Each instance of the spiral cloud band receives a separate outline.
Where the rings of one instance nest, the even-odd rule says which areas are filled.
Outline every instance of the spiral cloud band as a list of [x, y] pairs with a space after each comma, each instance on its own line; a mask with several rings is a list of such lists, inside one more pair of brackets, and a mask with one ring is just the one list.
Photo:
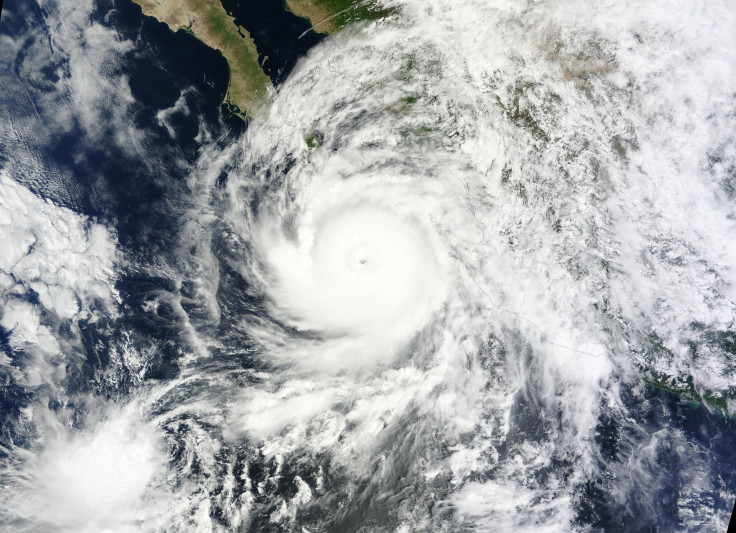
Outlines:
[[[268, 112], [251, 124], [241, 154], [248, 177], [234, 177], [228, 187], [234, 201], [227, 217], [246, 239], [252, 234], [261, 261], [248, 263], [249, 279], [265, 293], [273, 319], [294, 329], [286, 332], [261, 323], [250, 330], [262, 343], [267, 359], [282, 368], [260, 387], [244, 393], [232, 412], [234, 426], [275, 456], [330, 455], [330, 467], [357, 481], [348, 484], [356, 504], [340, 518], [345, 525], [370, 495], [389, 491], [398, 481], [387, 472], [395, 471], [413, 487], [397, 511], [384, 509], [413, 532], [419, 523], [439, 528], [441, 518], [420, 508], [429, 494], [445, 494], [457, 522], [486, 531], [564, 529], [575, 520], [581, 488], [573, 479], [581, 472], [596, 472], [599, 452], [593, 444], [603, 406], [620, 414], [628, 410], [618, 392], [636, 367], [671, 373], [677, 365], [663, 357], [649, 358], [653, 330], [676, 352], [695, 322], [726, 330], [735, 318], [733, 302], [711, 282], [733, 276], [718, 236], [733, 231], [721, 193], [706, 194], [719, 186], [688, 178], [703, 161], [671, 151], [692, 129], [691, 118], [677, 103], [698, 94], [714, 74], [687, 85], [672, 84], [664, 70], [651, 71], [629, 52], [624, 36], [636, 23], [626, 12], [578, 18], [567, 8], [538, 7], [522, 12], [509, 5], [400, 2], [404, 25], [380, 24], [340, 35], [310, 53], [279, 91]], [[715, 351], [709, 363], [700, 360], [694, 373], [703, 387], [721, 387]], [[664, 222], [693, 201], [708, 219]], [[654, 93], [669, 111], [629, 107], [630, 98], [651, 99]], [[289, 504], [322, 506], [322, 496], [312, 487]], [[546, 477], [546, 468], [563, 464], [558, 482]], [[640, 83], [648, 87], [633, 97], [630, 88]], [[707, 128], [724, 132], [713, 119]]]
[[[736, 35], [732, 0], [639, 1], [385, 0], [386, 17], [353, 25], [315, 44], [241, 130], [197, 120], [197, 90], [183, 89], [175, 104], [156, 113], [156, 135], [173, 137], [180, 129], [198, 137], [161, 155], [136, 128], [142, 112], [125, 75], [107, 65], [143, 44], [119, 38], [89, 2], [50, 2], [41, 11], [56, 23], [53, 39], [17, 40], [17, 56], [30, 62], [39, 103], [45, 90], [32, 58], [50, 48], [76, 50], [75, 68], [98, 70], [106, 85], [72, 69], [74, 82], [44, 116], [68, 113], [87, 126], [120, 119], [116, 135], [94, 135], [94, 159], [101, 138], [126, 145], [108, 157], [140, 157], [159, 213], [140, 208], [142, 229], [124, 209], [117, 232], [101, 217], [88, 218], [35, 194], [40, 179], [22, 183], [0, 172], [0, 225], [12, 239], [0, 254], [0, 369], [9, 386], [0, 453], [0, 523], [35, 530], [56, 523], [58, 531], [226, 531], [358, 533], [601, 531], [614, 530], [723, 531], [735, 497], [736, 353], [736, 147]], [[77, 111], [89, 86], [102, 87], [123, 110], [108, 109], [106, 96]], [[43, 71], [66, 76], [58, 61]], [[158, 160], [177, 170], [163, 177]]]
[[438, 293], [442, 285], [441, 274], [430, 243], [417, 225], [379, 206], [356, 203], [341, 206], [327, 212], [314, 215], [314, 223], [298, 225], [298, 243], [286, 241], [268, 251], [268, 258], [278, 276], [274, 297], [281, 312], [287, 312], [292, 320], [301, 327], [337, 334], [369, 334], [404, 326], [418, 328], [436, 306]]

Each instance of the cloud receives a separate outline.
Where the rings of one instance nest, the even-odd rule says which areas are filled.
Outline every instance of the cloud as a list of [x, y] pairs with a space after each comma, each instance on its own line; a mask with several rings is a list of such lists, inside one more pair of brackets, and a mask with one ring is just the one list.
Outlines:
[[0, 231], [5, 237], [5, 245], [0, 252], [0, 273], [3, 308], [0, 323], [7, 332], [10, 347], [33, 355], [33, 363], [22, 366], [20, 370], [27, 373], [28, 385], [39, 386], [38, 378], [50, 384], [55, 381], [49, 374], [45, 378], [31, 377], [31, 373], [62, 372], [65, 356], [72, 356], [61, 348], [57, 336], [57, 328], [64, 324], [75, 324], [81, 320], [95, 321], [102, 309], [113, 314], [117, 296], [113, 286], [115, 278], [115, 264], [119, 259], [114, 236], [108, 229], [64, 208], [36, 196], [4, 173], [0, 173]]

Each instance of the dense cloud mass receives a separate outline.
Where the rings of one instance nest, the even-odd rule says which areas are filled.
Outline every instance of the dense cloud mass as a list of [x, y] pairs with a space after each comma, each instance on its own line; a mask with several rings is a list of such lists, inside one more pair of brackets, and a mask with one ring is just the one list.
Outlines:
[[[216, 108], [224, 78], [218, 62], [201, 50], [211, 69], [200, 76], [170, 58], [169, 34], [127, 4], [41, 3], [34, 12], [44, 25], [23, 27], [19, 11], [2, 11], [4, 82], [27, 92], [0, 101], [11, 128], [0, 136], [0, 219], [1, 371], [5, 386], [0, 445], [0, 524], [33, 531], [476, 531], [725, 530], [735, 496], [736, 344], [735, 153], [736, 19], [728, 2], [554, 2], [397, 0], [388, 19], [353, 25], [312, 47], [243, 128]], [[156, 74], [160, 99], [146, 94], [139, 79]]]

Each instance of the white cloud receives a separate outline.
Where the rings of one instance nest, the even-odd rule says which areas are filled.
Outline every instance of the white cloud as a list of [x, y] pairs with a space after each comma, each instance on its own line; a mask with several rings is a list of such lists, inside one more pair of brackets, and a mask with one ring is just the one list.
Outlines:
[[[107, 306], [117, 299], [113, 285], [115, 277], [115, 262], [119, 259], [114, 237], [109, 230], [70, 210], [41, 199], [3, 173], [0, 173], [0, 233], [3, 237], [4, 246], [0, 250], [0, 270], [4, 281], [1, 294], [3, 306], [1, 321], [4, 328], [9, 331], [11, 346], [32, 351], [37, 348], [42, 356], [58, 356], [59, 345], [50, 339], [49, 324], [42, 325], [42, 312], [44, 322], [76, 321], [83, 318], [94, 319], [91, 307], [97, 300]], [[32, 293], [37, 294], [38, 304], [33, 303]]]

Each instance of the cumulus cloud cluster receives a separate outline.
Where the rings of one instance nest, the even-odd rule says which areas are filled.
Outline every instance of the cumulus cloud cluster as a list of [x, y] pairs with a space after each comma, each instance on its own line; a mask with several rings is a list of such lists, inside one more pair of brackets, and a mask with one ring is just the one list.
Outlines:
[[[72, 327], [80, 320], [95, 320], [97, 302], [105, 304], [115, 301], [116, 295], [112, 284], [115, 277], [115, 262], [118, 257], [114, 235], [106, 228], [84, 217], [40, 198], [2, 172], [0, 176], [0, 229], [7, 238], [0, 253], [0, 283], [3, 307], [0, 324], [7, 333], [10, 347], [38, 358], [35, 364], [27, 364], [16, 370], [32, 373], [52, 368], [63, 373], [62, 359], [71, 355], [59, 345], [59, 328], [66, 324]], [[28, 375], [21, 383], [34, 386], [53, 381], [48, 376], [44, 377]]]
[[[141, 313], [165, 323], [163, 336], [186, 336], [196, 349], [177, 355], [175, 372], [139, 387], [114, 408], [89, 394], [74, 430], [43, 400], [22, 411], [40, 451], [13, 450], [4, 472], [21, 520], [45, 521], [70, 530], [134, 528], [140, 520], [154, 528], [234, 528], [257, 524], [295, 530], [304, 521], [346, 530], [365, 519], [403, 531], [477, 529], [526, 531], [567, 530], [574, 524], [590, 484], [614, 505], [660, 513], [663, 490], [676, 495], [678, 513], [672, 523], [718, 528], [727, 511], [707, 508], [687, 485], [689, 479], [715, 500], [733, 490], [711, 471], [713, 459], [686, 433], [662, 423], [652, 436], [638, 426], [644, 377], [691, 382], [695, 393], [727, 394], [733, 370], [719, 335], [734, 329], [733, 192], [730, 188], [735, 35], [718, 14], [727, 4], [675, 1], [641, 10], [634, 2], [592, 7], [585, 3], [396, 1], [402, 16], [350, 29], [312, 50], [249, 126], [239, 146], [209, 146], [191, 177], [181, 240], [170, 244], [183, 263], [194, 265], [187, 277], [158, 262], [147, 269], [164, 281], [142, 298]], [[0, 174], [0, 231], [10, 237], [0, 253], [1, 324], [9, 343], [2, 365], [18, 385], [67, 402], [75, 393], [63, 389], [67, 365], [81, 363], [77, 324], [116, 316], [115, 272], [121, 261], [113, 231], [39, 196], [5, 174]], [[117, 41], [104, 53], [108, 30], [89, 22], [89, 4], [61, 12], [49, 31], [74, 59], [63, 84], [91, 141], [106, 141], [96, 127], [96, 108], [116, 108], [116, 142], [134, 152], [145, 148], [125, 117], [132, 97], [103, 74], [107, 60], [131, 46]], [[678, 458], [678, 481], [661, 481], [648, 495], [636, 487], [657, 478], [662, 448]], [[616, 461], [607, 461], [598, 437], [604, 417], [625, 435]], [[682, 32], [681, 10], [692, 19]]]

